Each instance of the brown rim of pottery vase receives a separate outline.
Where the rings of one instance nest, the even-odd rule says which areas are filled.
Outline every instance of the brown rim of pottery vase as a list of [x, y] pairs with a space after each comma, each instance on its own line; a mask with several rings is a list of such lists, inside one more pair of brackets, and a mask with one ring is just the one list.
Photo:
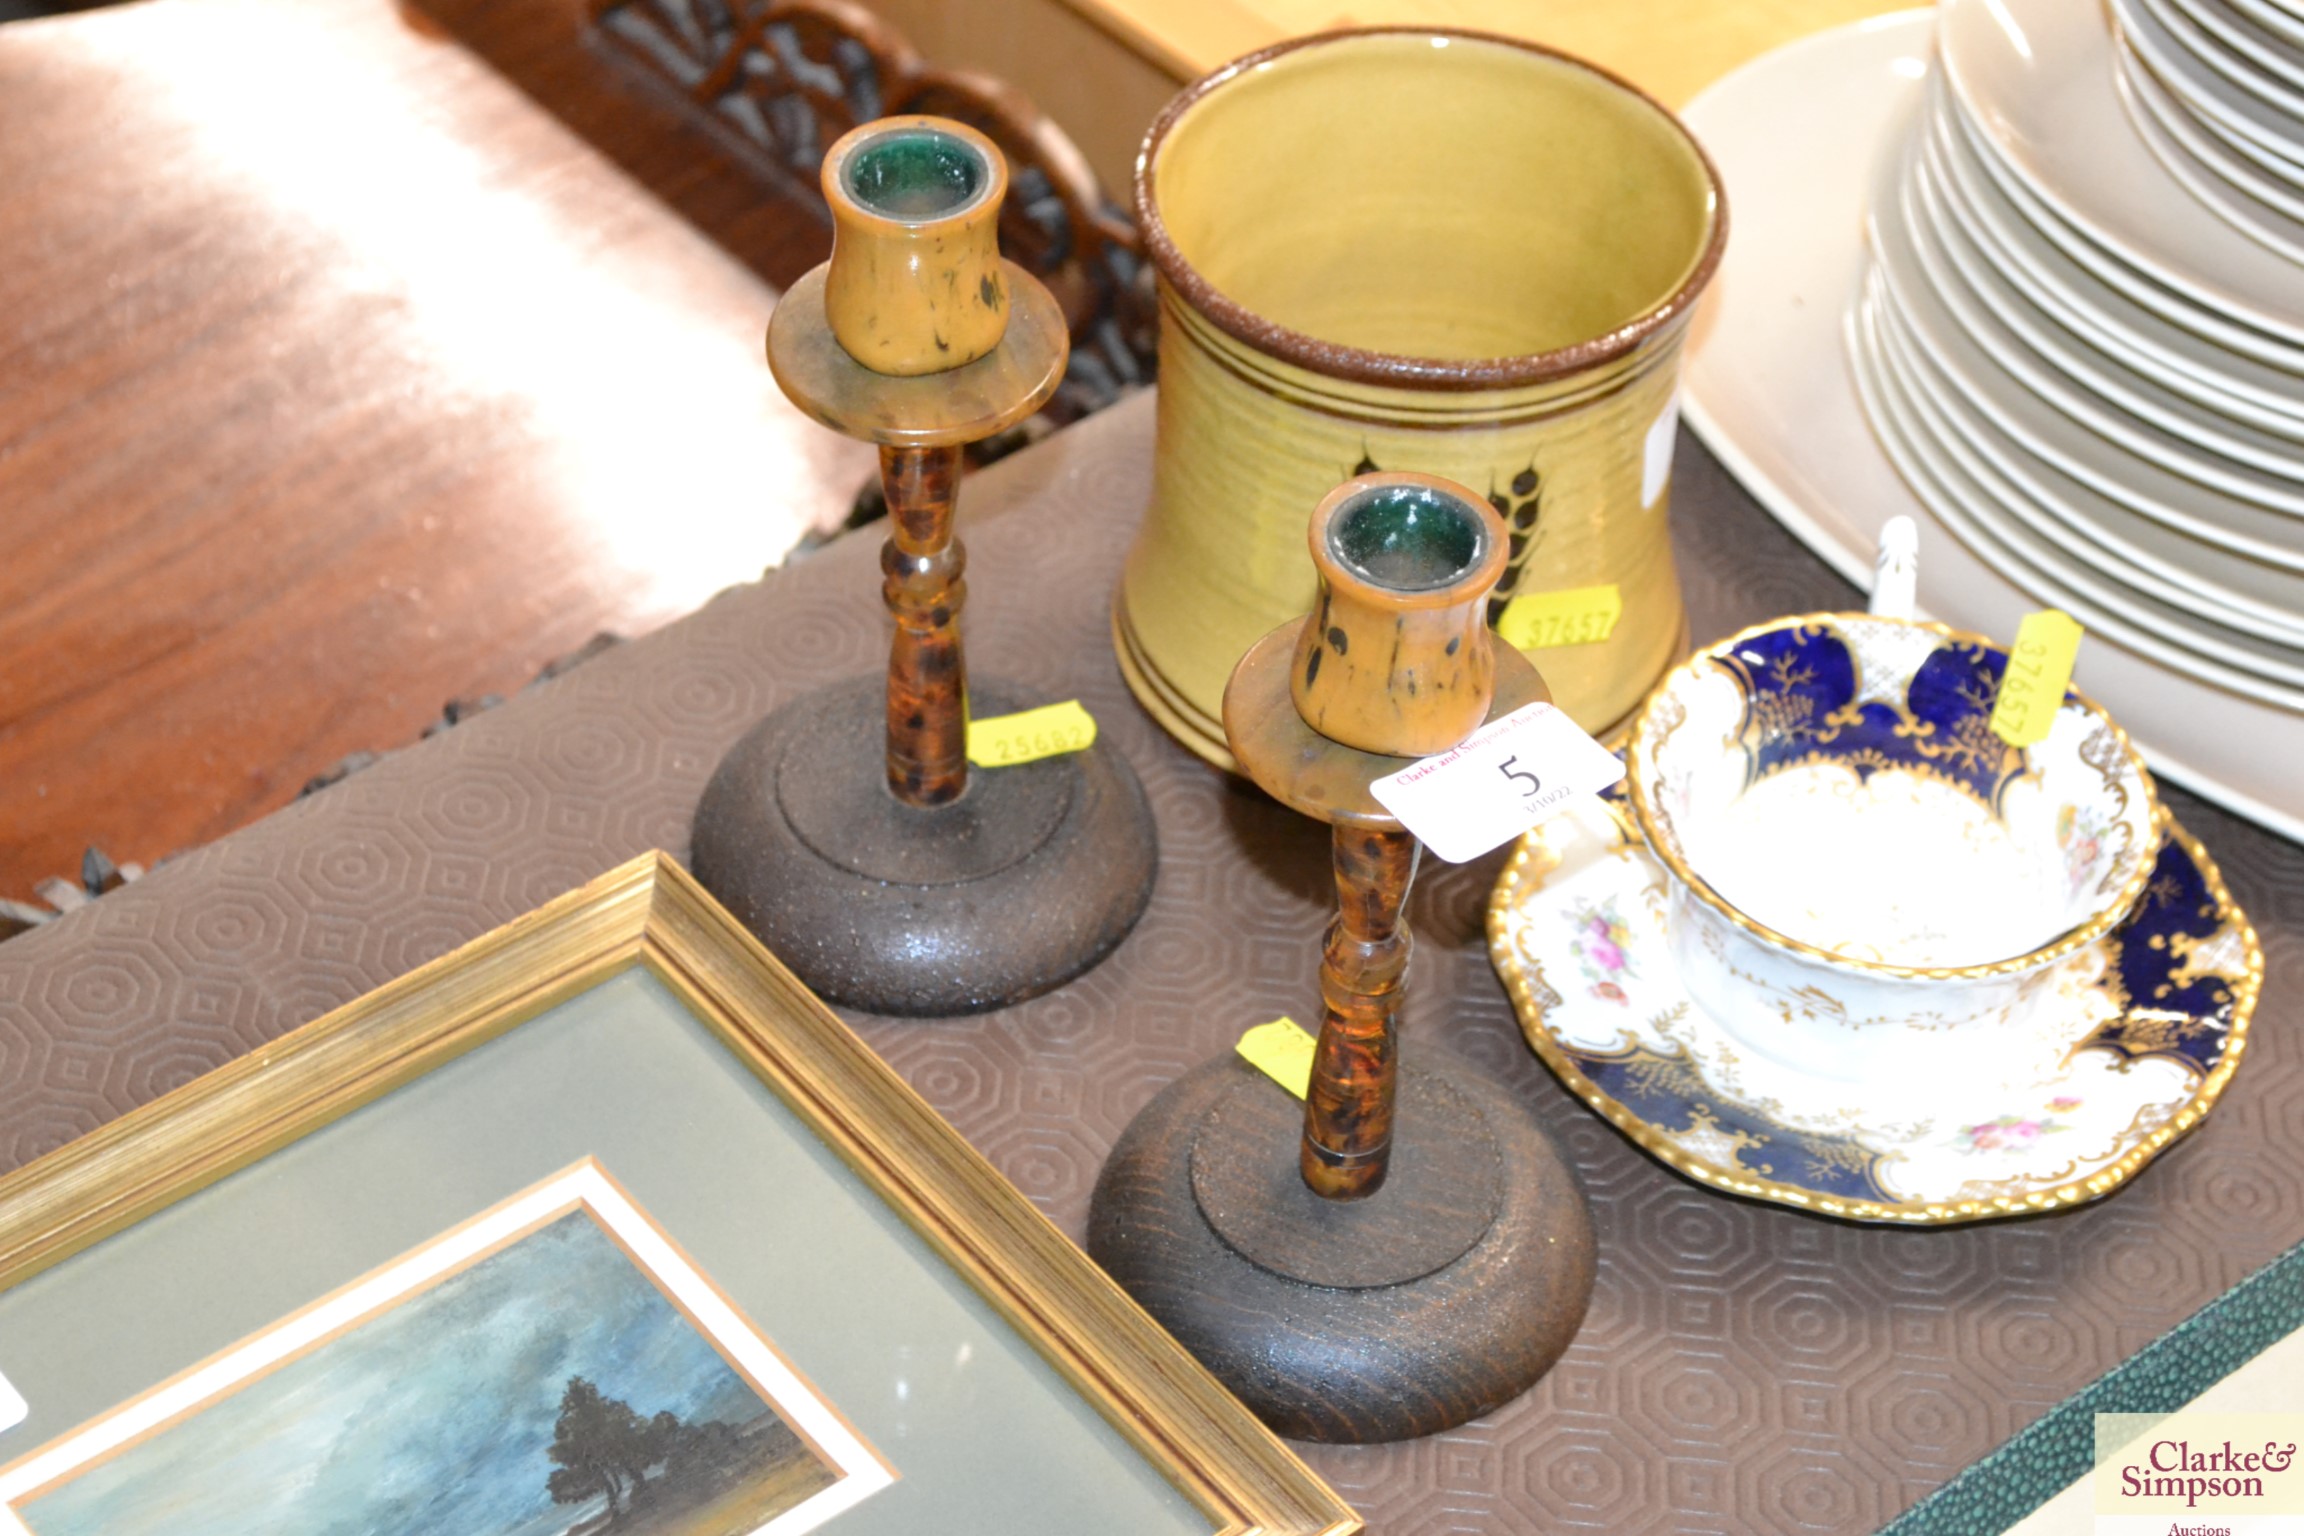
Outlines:
[[[1197, 310], [1237, 340], [1315, 373], [1367, 383], [1449, 391], [1470, 391], [1539, 383], [1569, 375], [1626, 354], [1691, 308], [1718, 266], [1728, 231], [1728, 203], [1716, 166], [1679, 118], [1646, 92], [1612, 72], [1557, 49], [1496, 33], [1451, 27], [1398, 25], [1339, 29], [1282, 41], [1236, 59], [1186, 86], [1156, 117], [1135, 160], [1132, 200], [1148, 253], [1159, 273]], [[1166, 137], [1181, 117], [1219, 86], [1289, 52], [1351, 39], [1388, 35], [1461, 38], [1542, 56], [1595, 75], [1651, 108], [1687, 144], [1697, 158], [1713, 196], [1713, 220], [1704, 247], [1687, 275], [1667, 297], [1611, 331], [1551, 351], [1483, 359], [1434, 359], [1382, 352], [1323, 340], [1273, 322], [1224, 296], [1185, 259], [1169, 236], [1151, 191], [1152, 170]]]

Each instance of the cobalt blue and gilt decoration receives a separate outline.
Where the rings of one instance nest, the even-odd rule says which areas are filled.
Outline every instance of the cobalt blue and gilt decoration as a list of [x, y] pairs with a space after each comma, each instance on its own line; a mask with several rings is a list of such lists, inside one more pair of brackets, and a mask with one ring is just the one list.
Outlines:
[[2167, 817], [2146, 891], [2128, 920], [2048, 969], [2038, 1004], [1988, 1047], [1962, 1047], [1963, 1072], [1921, 1079], [1891, 1074], [1856, 1080], [1803, 1071], [1747, 1049], [1688, 994], [1665, 932], [1668, 877], [1620, 813], [1595, 800], [1529, 833], [1500, 879], [1489, 910], [1490, 949], [1533, 1047], [1565, 1084], [1643, 1148], [1693, 1179], [1741, 1194], [1854, 1219], [1937, 1225], [2058, 1208], [2108, 1194], [2207, 1113], [2235, 1067], [2264, 966], [2254, 933], [2199, 844]]
[[1751, 1055], [1797, 1071], [1851, 1082], [1923, 1081], [1966, 1071], [1953, 1037], [1972, 1047], [2017, 1027], [2047, 997], [2052, 969], [2102, 938], [2143, 892], [2158, 844], [2156, 795], [2144, 766], [2121, 731], [2086, 699], [2069, 691], [2037, 744], [2018, 748], [1990, 726], [2006, 653], [1986, 640], [1929, 624], [1874, 615], [1838, 613], [1775, 621], [1706, 648], [1666, 677], [1631, 728], [1627, 762], [1629, 815], [1668, 876], [1667, 933], [1678, 978], [1695, 1002]]
[[1995, 812], [2009, 783], [2030, 771], [2026, 751], [2003, 741], [1988, 728], [2005, 661], [1992, 647], [1948, 637], [1928, 647], [1907, 679], [1899, 670], [1885, 679], [1862, 665], [1841, 625], [1829, 621], [1793, 623], [1755, 633], [1721, 649], [1712, 659], [1741, 688], [1745, 709], [1735, 738], [1745, 757], [1745, 786], [1788, 767], [1824, 761], [1842, 763], [1861, 780], [1886, 767], [1938, 775], [1956, 784]]

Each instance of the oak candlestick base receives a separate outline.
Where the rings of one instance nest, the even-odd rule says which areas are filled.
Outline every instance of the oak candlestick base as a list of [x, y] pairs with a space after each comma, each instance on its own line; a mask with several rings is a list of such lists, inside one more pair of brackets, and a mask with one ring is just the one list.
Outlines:
[[1529, 1109], [1470, 1067], [1427, 1049], [1402, 1068], [1389, 1176], [1373, 1196], [1327, 1201], [1306, 1188], [1296, 1169], [1304, 1106], [1248, 1063], [1229, 1057], [1199, 1066], [1158, 1095], [1121, 1136], [1094, 1189], [1087, 1234], [1087, 1252], [1275, 1431], [1304, 1441], [1379, 1442], [1428, 1435], [1460, 1424], [1520, 1396], [1560, 1357], [1581, 1323], [1595, 1278], [1595, 1247], [1581, 1186]]
[[[723, 760], [698, 807], [692, 858], [697, 877], [811, 989], [829, 1000], [871, 1012], [911, 1016], [961, 1015], [1001, 1007], [1050, 990], [1102, 960], [1135, 924], [1152, 892], [1156, 841], [1148, 803], [1135, 776], [1107, 746], [971, 776], [958, 799], [923, 809], [900, 802], [883, 777], [882, 686], [864, 677], [806, 694], [761, 721]], [[974, 695], [987, 714], [1013, 707], [998, 685], [977, 684]]]

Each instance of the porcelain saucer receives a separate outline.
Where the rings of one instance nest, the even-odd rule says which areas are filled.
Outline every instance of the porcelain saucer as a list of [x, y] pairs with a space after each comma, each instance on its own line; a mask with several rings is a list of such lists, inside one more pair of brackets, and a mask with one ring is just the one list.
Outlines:
[[1666, 875], [1613, 804], [1594, 799], [1523, 837], [1494, 890], [1487, 919], [1491, 953], [1534, 1050], [1571, 1090], [1643, 1149], [1686, 1176], [1733, 1193], [1856, 1220], [1934, 1226], [2063, 1208], [2107, 1195], [2203, 1118], [2239, 1064], [2264, 967], [2256, 935], [2202, 847], [2165, 812], [2156, 864], [2133, 914], [2110, 934], [2060, 964], [2050, 996], [1987, 1060], [1960, 1059], [1939, 1076], [1854, 1085], [1808, 1074], [1743, 1049], [1692, 1003], [1676, 978], [1664, 927]]

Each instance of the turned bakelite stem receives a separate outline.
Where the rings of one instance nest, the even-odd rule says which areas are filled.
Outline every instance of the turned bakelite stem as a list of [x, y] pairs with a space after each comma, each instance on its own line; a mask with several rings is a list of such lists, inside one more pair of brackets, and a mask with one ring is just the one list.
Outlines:
[[1396, 1021], [1413, 940], [1401, 913], [1417, 867], [1422, 845], [1411, 833], [1336, 826], [1333, 830], [1333, 857], [1340, 912], [1326, 932], [1321, 969], [1323, 1016], [1307, 1098], [1301, 1166], [1308, 1187], [1328, 1199], [1357, 1199], [1376, 1193], [1387, 1175], [1397, 1077]]
[[886, 775], [891, 792], [910, 806], [931, 807], [954, 801], [966, 789], [964, 662], [957, 619], [965, 598], [965, 549], [952, 532], [961, 454], [960, 447], [911, 448], [882, 446], [880, 452], [883, 485], [890, 516], [890, 534], [882, 553], [884, 600], [896, 623], [888, 670]]

